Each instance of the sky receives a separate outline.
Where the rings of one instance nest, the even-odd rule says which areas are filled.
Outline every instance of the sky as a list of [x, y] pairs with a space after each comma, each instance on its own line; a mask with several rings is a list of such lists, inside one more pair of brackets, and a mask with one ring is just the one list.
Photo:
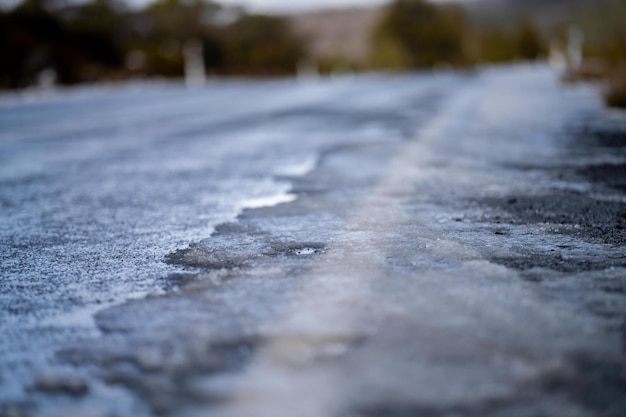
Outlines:
[[[219, 3], [227, 5], [238, 5], [243, 6], [248, 10], [262, 12], [288, 12], [326, 8], [353, 6], [362, 6], [386, 3], [386, 0], [213, 0]], [[7, 8], [21, 2], [21, 0], [0, 0], [0, 8]], [[122, 0], [130, 5], [137, 6], [142, 6], [154, 0]], [[86, 0], [74, 0], [78, 2], [88, 1]]]
[[306, 10], [324, 8], [380, 4], [385, 2], [385, 0], [221, 0], [220, 2], [224, 4], [236, 4], [245, 6], [248, 10], [265, 11], [287, 11]]
[[[239, 5], [244, 6], [247, 10], [259, 12], [293, 12], [305, 10], [309, 10], [329, 8], [339, 8], [349, 6], [367, 6], [385, 3], [389, 0], [214, 0], [220, 3], [227, 5]], [[142, 6], [154, 0], [122, 0], [133, 6]], [[0, 0], [0, 7], [9, 7], [21, 1], [19, 0]], [[433, 0], [436, 1], [446, 1], [444, 0]]]
[[[220, 3], [230, 5], [239, 5], [244, 6], [247, 10], [258, 11], [285, 12], [307, 10], [334, 8], [340, 8], [350, 6], [368, 6], [386, 3], [390, 0], [214, 0]], [[447, 0], [431, 0], [435, 2], [443, 2]], [[132, 1], [150, 1], [148, 0], [129, 0]], [[456, 0], [459, 1], [469, 1], [467, 0]]]

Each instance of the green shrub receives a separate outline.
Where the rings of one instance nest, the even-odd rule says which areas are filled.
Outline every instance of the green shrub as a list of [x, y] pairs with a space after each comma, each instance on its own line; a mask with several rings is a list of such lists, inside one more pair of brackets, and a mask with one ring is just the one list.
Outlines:
[[620, 73], [612, 76], [609, 80], [607, 89], [605, 93], [605, 101], [608, 106], [617, 108], [621, 108], [626, 109], [626, 70]]
[[374, 35], [374, 47], [379, 50], [373, 54], [381, 60], [386, 60], [392, 66], [406, 65], [413, 68], [431, 67], [442, 62], [457, 64], [464, 62], [463, 39], [465, 24], [463, 17], [458, 7], [437, 5], [421, 0], [395, 0], [388, 8]]

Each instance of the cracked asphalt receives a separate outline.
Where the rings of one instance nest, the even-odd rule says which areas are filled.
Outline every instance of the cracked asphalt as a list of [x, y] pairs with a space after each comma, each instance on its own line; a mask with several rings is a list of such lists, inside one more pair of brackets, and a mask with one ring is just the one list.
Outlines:
[[[300, 85], [292, 82], [217, 85], [195, 93], [155, 85], [138, 94], [124, 93], [123, 107], [116, 91], [80, 99], [74, 95], [32, 104], [14, 99], [2, 104], [17, 115], [72, 105], [81, 100], [109, 105], [99, 123], [67, 137], [10, 126], [0, 132], [4, 168], [0, 169], [2, 269], [1, 302], [0, 416], [288, 416], [309, 417], [483, 416], [622, 416], [626, 414], [626, 198], [623, 173], [626, 160], [626, 115], [604, 109], [592, 85], [563, 85], [547, 66], [530, 64], [480, 70], [472, 74], [378, 75]], [[173, 106], [182, 116], [166, 128], [152, 121]], [[150, 110], [140, 106], [146, 94], [156, 103]], [[209, 92], [235, 107], [208, 100]]]

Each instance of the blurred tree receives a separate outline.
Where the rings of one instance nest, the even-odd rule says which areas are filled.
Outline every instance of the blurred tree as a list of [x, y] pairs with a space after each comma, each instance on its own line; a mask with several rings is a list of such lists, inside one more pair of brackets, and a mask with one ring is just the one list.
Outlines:
[[245, 14], [225, 29], [224, 38], [226, 61], [230, 72], [234, 71], [239, 73], [273, 75], [288, 74], [293, 74], [296, 70], [298, 64], [305, 54], [304, 44], [292, 31], [285, 19], [276, 16], [250, 15]]
[[120, 0], [91, 0], [85, 4], [67, 3], [63, 0], [26, 0], [9, 12], [0, 12], [0, 88], [20, 88], [36, 84], [40, 80], [47, 84], [52, 80], [64, 84], [134, 76], [138, 75], [180, 77], [184, 72], [183, 46], [191, 40], [200, 41], [203, 46], [205, 69], [218, 73], [272, 75], [295, 73], [297, 64], [305, 53], [304, 42], [294, 35], [285, 19], [278, 17], [246, 15], [237, 9], [225, 9], [213, 2], [201, 0], [158, 0], [141, 10], [129, 11]]
[[521, 59], [528, 60], [532, 60], [536, 59], [546, 52], [546, 48], [545, 43], [540, 34], [530, 20], [522, 20], [515, 30], [508, 30], [494, 26], [476, 30], [479, 46], [477, 60], [479, 62], [490, 62], [494, 63], [505, 62]]
[[486, 62], [495, 63], [513, 61], [516, 57], [517, 52], [516, 50], [515, 39], [512, 35], [501, 29], [496, 27], [491, 27], [478, 31], [479, 45], [479, 50], [477, 60], [479, 62]]
[[145, 72], [152, 75], [181, 76], [184, 70], [182, 45], [191, 39], [198, 39], [203, 43], [206, 65], [214, 69], [219, 69], [223, 62], [221, 45], [218, 39], [220, 30], [217, 26], [217, 15], [221, 7], [215, 3], [201, 0], [158, 0], [153, 3], [138, 17], [143, 23], [143, 35], [135, 47], [144, 51], [146, 58]]
[[126, 50], [126, 42], [129, 36], [127, 16], [123, 5], [115, 0], [93, 0], [87, 3], [68, 8], [62, 11], [65, 29], [70, 39], [70, 44], [75, 51], [80, 51], [86, 61], [90, 63], [80, 76], [81, 80], [94, 80], [104, 77], [110, 71], [123, 67]]
[[529, 19], [525, 19], [518, 25], [517, 36], [517, 45], [516, 57], [529, 60], [534, 60], [546, 52], [545, 44], [536, 28]]
[[37, 83], [38, 76], [44, 72], [54, 73], [57, 82], [67, 84], [103, 78], [111, 70], [121, 65], [123, 53], [121, 43], [114, 43], [116, 30], [123, 31], [123, 25], [112, 23], [118, 21], [119, 11], [113, 9], [106, 0], [97, 0], [93, 3], [76, 6], [64, 7], [62, 3], [49, 0], [28, 0], [1, 17], [0, 32], [0, 87], [11, 88], [19, 88]]
[[149, 5], [145, 12], [148, 18], [149, 31], [148, 32], [148, 38], [162, 41], [175, 40], [179, 42], [183, 42], [189, 39], [200, 37], [210, 32], [215, 26], [216, 20], [216, 16], [221, 7], [217, 4], [212, 2], [200, 0], [159, 0]]
[[605, 0], [585, 10], [575, 20], [577, 24], [581, 26], [585, 35], [585, 41], [587, 54], [592, 56], [599, 57], [613, 65], [626, 63], [626, 2], [623, 0]]
[[27, 0], [11, 11], [3, 15], [0, 24], [0, 80], [2, 80], [2, 86], [10, 88], [19, 88], [35, 83], [40, 72], [49, 67], [54, 67], [64, 53], [69, 52], [62, 48], [67, 37], [61, 22], [50, 10], [55, 6], [51, 1], [39, 0]]
[[390, 36], [381, 26], [372, 34], [370, 43], [371, 47], [369, 60], [369, 64], [374, 68], [383, 68], [391, 70], [402, 70], [411, 66], [409, 59], [405, 51], [400, 44], [394, 37]]
[[[585, 38], [585, 50], [587, 57], [594, 58], [589, 61], [606, 83], [605, 100], [608, 106], [626, 108], [626, 2], [622, 0], [598, 0], [598, 2], [583, 12], [576, 20], [576, 24], [581, 27]], [[592, 68], [582, 68], [582, 71], [588, 71]]]
[[404, 54], [404, 59], [398, 60], [396, 52], [390, 53], [395, 61], [403, 61], [412, 67], [431, 67], [439, 63], [459, 64], [464, 62], [463, 43], [462, 39], [465, 27], [465, 22], [459, 7], [438, 5], [421, 0], [395, 0], [389, 7], [375, 34], [375, 45], [382, 48], [398, 49]]

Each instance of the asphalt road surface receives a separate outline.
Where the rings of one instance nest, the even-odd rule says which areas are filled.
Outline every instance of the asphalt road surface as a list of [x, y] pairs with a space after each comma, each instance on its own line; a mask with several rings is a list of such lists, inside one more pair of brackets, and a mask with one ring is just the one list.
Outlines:
[[0, 98], [0, 417], [27, 416], [407, 417], [626, 416], [626, 113], [604, 109], [596, 87], [564, 84], [544, 65], [517, 65], [463, 73], [376, 75], [298, 82], [294, 80], [214, 82], [197, 91], [164, 83], [87, 88], [49, 93], [29, 92]]

